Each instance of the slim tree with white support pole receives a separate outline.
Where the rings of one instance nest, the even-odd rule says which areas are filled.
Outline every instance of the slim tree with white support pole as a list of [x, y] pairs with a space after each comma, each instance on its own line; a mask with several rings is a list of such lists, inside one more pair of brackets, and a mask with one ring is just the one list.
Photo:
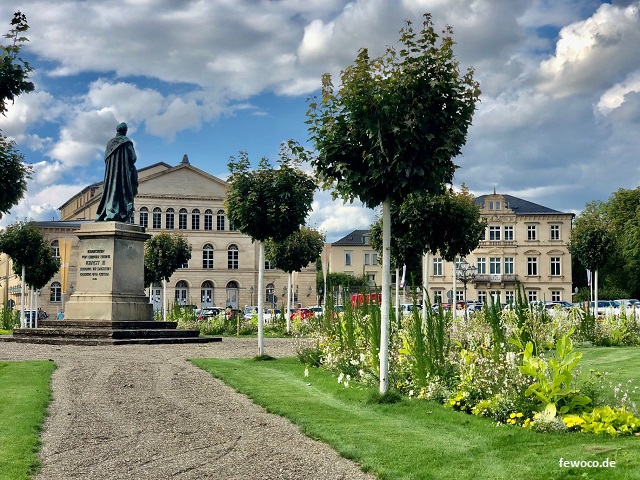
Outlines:
[[361, 49], [354, 63], [341, 72], [341, 86], [335, 91], [330, 74], [322, 75], [322, 99], [311, 98], [307, 114], [310, 133], [319, 155], [311, 162], [324, 185], [346, 200], [360, 199], [368, 208], [383, 207], [383, 243], [380, 366], [380, 393], [385, 394], [388, 388], [387, 369], [389, 305], [390, 248], [391, 232], [389, 225], [392, 204], [400, 204], [406, 196], [413, 192], [429, 195], [444, 192], [446, 184], [451, 183], [456, 167], [453, 158], [461, 152], [480, 92], [478, 83], [473, 80], [473, 70], [461, 75], [453, 50], [452, 29], [448, 27], [442, 35], [437, 34], [429, 14], [425, 14], [421, 32], [415, 32], [409, 21], [400, 32], [400, 48], [388, 47], [383, 57], [371, 58], [366, 48]]
[[295, 141], [291, 140], [281, 145], [277, 169], [272, 168], [267, 159], [262, 157], [257, 170], [251, 170], [247, 152], [240, 152], [239, 158], [231, 157], [228, 166], [231, 174], [229, 178], [230, 188], [225, 202], [229, 218], [235, 229], [259, 242], [258, 309], [258, 355], [265, 355], [263, 331], [264, 323], [264, 291], [263, 287], [264, 269], [264, 242], [268, 240], [282, 241], [301, 228], [311, 208], [316, 185], [314, 180], [298, 168], [299, 162], [307, 159], [309, 153]]

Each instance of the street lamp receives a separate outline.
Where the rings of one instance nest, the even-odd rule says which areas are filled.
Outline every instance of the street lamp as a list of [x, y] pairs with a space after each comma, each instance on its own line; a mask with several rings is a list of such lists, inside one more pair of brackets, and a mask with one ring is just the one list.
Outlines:
[[254, 306], [253, 305], [253, 301], [254, 287], [252, 286], [251, 285], [249, 289], [250, 297], [250, 305]]
[[464, 312], [466, 320], [467, 316], [467, 284], [475, 279], [477, 270], [475, 266], [471, 265], [467, 262], [465, 257], [463, 257], [458, 264], [456, 270], [456, 278], [462, 282], [464, 286], [464, 296], [465, 310]]

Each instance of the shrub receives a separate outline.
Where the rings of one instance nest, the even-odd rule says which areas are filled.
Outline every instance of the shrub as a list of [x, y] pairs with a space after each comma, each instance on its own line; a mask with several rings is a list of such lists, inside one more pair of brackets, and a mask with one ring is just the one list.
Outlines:
[[595, 434], [624, 435], [629, 435], [640, 431], [640, 418], [638, 418], [624, 408], [614, 408], [606, 406], [595, 408], [589, 412], [585, 412], [580, 415], [564, 415], [563, 421], [567, 428]]

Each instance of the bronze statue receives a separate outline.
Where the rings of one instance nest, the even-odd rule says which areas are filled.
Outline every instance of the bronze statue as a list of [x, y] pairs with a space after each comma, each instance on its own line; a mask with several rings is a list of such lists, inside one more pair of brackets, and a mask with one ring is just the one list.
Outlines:
[[105, 171], [102, 197], [97, 210], [96, 221], [111, 221], [128, 222], [134, 212], [134, 199], [138, 189], [138, 176], [135, 164], [137, 157], [131, 140], [126, 136], [127, 130], [127, 123], [120, 123], [116, 129], [117, 135], [108, 142], [105, 154]]

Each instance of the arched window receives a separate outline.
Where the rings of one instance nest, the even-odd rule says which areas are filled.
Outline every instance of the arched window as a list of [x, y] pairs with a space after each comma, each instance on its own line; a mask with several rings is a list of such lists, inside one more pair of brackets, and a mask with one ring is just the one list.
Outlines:
[[239, 269], [239, 253], [237, 245], [232, 244], [228, 248], [228, 269]]
[[153, 210], [152, 224], [154, 229], [161, 229], [161, 225], [162, 215], [161, 209], [159, 207], [155, 207]]
[[187, 229], [187, 209], [183, 208], [179, 210], [179, 216], [178, 229]]
[[218, 210], [217, 215], [217, 230], [220, 231], [224, 231], [225, 229], [225, 217], [224, 210]]
[[226, 306], [230, 306], [233, 310], [238, 308], [238, 296], [239, 288], [238, 283], [234, 281], [227, 282], [226, 291], [227, 295]]
[[169, 207], [166, 211], [165, 218], [165, 228], [169, 230], [175, 229], [174, 224], [174, 209]]
[[273, 305], [277, 305], [277, 300], [275, 297], [275, 287], [273, 283], [269, 283], [266, 287], [266, 301], [269, 303]]
[[60, 242], [56, 239], [57, 240], [53, 240], [50, 245], [53, 252], [53, 255], [58, 259], [60, 258], [59, 243]]
[[199, 230], [200, 228], [200, 210], [198, 209], [193, 209], [192, 212], [192, 230]]
[[205, 244], [203, 248], [203, 269], [214, 269], [214, 247], [210, 244]]
[[212, 230], [212, 226], [213, 216], [212, 210], [208, 209], [206, 209], [204, 215], [204, 230], [208, 230], [210, 231]]
[[183, 280], [176, 282], [175, 291], [175, 302], [180, 305], [184, 305], [188, 304], [188, 290], [189, 290], [187, 282]]
[[214, 298], [213, 293], [214, 289], [212, 281], [204, 281], [201, 286], [201, 304], [202, 308], [209, 307], [214, 305]]
[[142, 227], [147, 228], [148, 226], [148, 211], [147, 207], [142, 207], [140, 208], [139, 219], [139, 225]]
[[50, 302], [57, 303], [61, 302], [61, 296], [62, 292], [61, 285], [59, 282], [54, 282], [51, 284], [50, 291]]

